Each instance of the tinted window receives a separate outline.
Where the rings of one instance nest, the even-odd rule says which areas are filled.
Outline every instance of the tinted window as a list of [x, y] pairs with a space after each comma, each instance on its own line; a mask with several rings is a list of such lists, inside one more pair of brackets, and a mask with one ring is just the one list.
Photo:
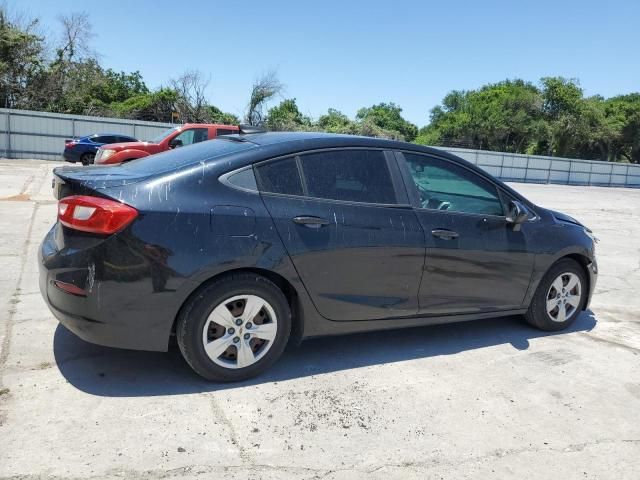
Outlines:
[[300, 157], [309, 196], [337, 200], [360, 202], [390, 204], [396, 203], [395, 193], [384, 153], [380, 151], [356, 150], [339, 150], [307, 154]]
[[253, 170], [250, 167], [239, 172], [233, 174], [227, 177], [227, 181], [232, 185], [239, 188], [255, 191], [257, 190], [256, 182]]
[[423, 208], [492, 215], [503, 215], [503, 208], [496, 187], [483, 179], [475, 173], [453, 163], [431, 157], [403, 153], [414, 181], [419, 191], [421, 203]]
[[116, 138], [116, 143], [121, 142], [132, 142], [136, 141], [133, 137], [121, 136]]
[[217, 134], [218, 136], [222, 135], [233, 134], [237, 133], [237, 131], [229, 129], [225, 129], [219, 128], [217, 130]]
[[303, 191], [300, 178], [297, 167], [295, 157], [270, 163], [262, 165], [257, 168], [260, 190], [266, 192], [296, 195], [302, 195]]

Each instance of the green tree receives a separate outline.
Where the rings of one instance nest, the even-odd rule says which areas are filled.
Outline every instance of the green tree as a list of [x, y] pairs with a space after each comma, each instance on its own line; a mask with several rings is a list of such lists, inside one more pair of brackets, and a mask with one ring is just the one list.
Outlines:
[[297, 105], [296, 98], [283, 100], [280, 104], [269, 109], [267, 115], [265, 122], [269, 129], [279, 131], [292, 131], [309, 129], [312, 123], [310, 119], [302, 114]]
[[235, 115], [230, 113], [224, 112], [220, 109], [212, 105], [207, 105], [209, 121], [212, 123], [224, 124], [229, 125], [239, 125], [240, 121], [239, 117]]
[[544, 129], [544, 122], [542, 116], [542, 98], [538, 89], [530, 83], [519, 80], [508, 80], [494, 84], [490, 84], [478, 90], [450, 92], [443, 100], [442, 105], [436, 106], [431, 112], [431, 123], [420, 131], [418, 142], [425, 143], [522, 153], [529, 150]]
[[416, 137], [418, 133], [418, 127], [404, 119], [401, 114], [402, 108], [393, 103], [380, 103], [371, 107], [360, 109], [357, 113], [356, 118], [364, 124], [374, 126], [386, 131], [399, 133], [402, 138], [407, 141], [413, 141]]
[[352, 134], [358, 134], [358, 125], [341, 112], [330, 107], [325, 115], [320, 116], [317, 122], [317, 126], [320, 130], [331, 133]]
[[110, 109], [118, 116], [128, 118], [152, 121], [171, 122], [173, 119], [174, 106], [178, 98], [178, 94], [175, 90], [168, 88], [162, 88], [154, 92], [138, 94], [121, 102], [115, 102], [110, 105]]
[[29, 108], [30, 87], [33, 80], [44, 66], [43, 55], [43, 38], [35, 34], [33, 30], [38, 24], [37, 20], [30, 21], [23, 29], [8, 18], [6, 6], [0, 6], [0, 106], [10, 108]]

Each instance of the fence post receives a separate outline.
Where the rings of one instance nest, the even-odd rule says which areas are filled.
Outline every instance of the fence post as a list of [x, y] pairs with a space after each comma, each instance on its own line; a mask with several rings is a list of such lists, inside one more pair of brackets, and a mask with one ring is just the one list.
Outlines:
[[11, 114], [9, 110], [7, 110], [7, 158], [11, 158], [12, 154], [11, 135]]
[[75, 118], [74, 118], [70, 121], [72, 121], [72, 139], [75, 139], [76, 133]]
[[529, 166], [530, 159], [529, 155], [527, 155], [527, 159], [525, 168], [524, 183], [527, 183], [527, 178]]
[[547, 182], [545, 183], [549, 184], [550, 182], [550, 177], [551, 169], [553, 161], [552, 159], [547, 157], [548, 159], [548, 167], [547, 178]]
[[609, 182], [608, 186], [610, 186], [612, 185], [612, 181], [614, 165], [615, 164], [611, 163], [611, 166], [609, 174]]
[[138, 137], [136, 135], [136, 124], [134, 121], [133, 126], [133, 134], [132, 136], [137, 139]]
[[592, 177], [593, 163], [590, 163], [590, 167], [588, 181], [588, 185], [592, 185]]

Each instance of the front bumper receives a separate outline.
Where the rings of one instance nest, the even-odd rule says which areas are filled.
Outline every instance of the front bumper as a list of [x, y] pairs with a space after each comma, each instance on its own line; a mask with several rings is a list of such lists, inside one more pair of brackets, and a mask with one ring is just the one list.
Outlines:
[[584, 309], [585, 307], [585, 311], [589, 306], [595, 290], [598, 276], [598, 268], [597, 263], [594, 256], [593, 261], [587, 265], [587, 269], [589, 276], [589, 293]]

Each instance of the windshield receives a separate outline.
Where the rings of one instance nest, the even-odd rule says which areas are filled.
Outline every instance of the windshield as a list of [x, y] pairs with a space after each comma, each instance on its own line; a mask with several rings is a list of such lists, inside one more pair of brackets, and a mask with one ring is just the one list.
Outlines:
[[178, 129], [178, 127], [174, 127], [165, 131], [148, 142], [153, 143], [159, 143], [161, 142], [170, 135]]

